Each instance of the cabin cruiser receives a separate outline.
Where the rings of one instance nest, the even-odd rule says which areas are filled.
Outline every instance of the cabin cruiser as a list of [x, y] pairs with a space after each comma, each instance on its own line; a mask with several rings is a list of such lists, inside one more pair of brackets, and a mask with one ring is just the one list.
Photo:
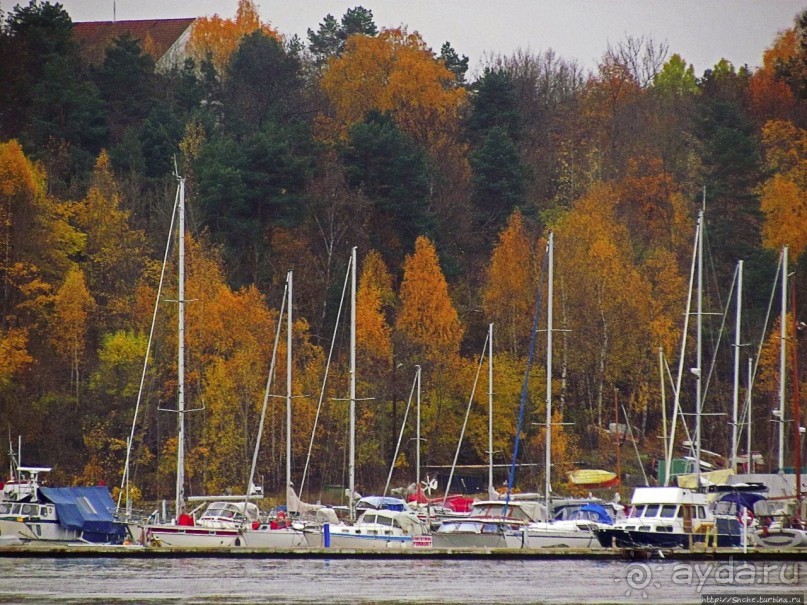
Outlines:
[[66, 487], [62, 488], [41, 486], [39, 475], [52, 469], [44, 467], [18, 467], [14, 477], [3, 485], [0, 507], [0, 535], [25, 541], [38, 541], [99, 544], [121, 544], [127, 535], [125, 524], [118, 522], [114, 516], [115, 505], [106, 486]]
[[637, 487], [634, 492], [629, 517], [615, 521], [612, 527], [594, 529], [598, 540], [603, 547], [618, 547], [689, 548], [695, 543], [705, 543], [718, 546], [740, 546], [741, 532], [738, 519], [724, 519], [719, 523], [711, 509], [707, 494], [680, 487]]

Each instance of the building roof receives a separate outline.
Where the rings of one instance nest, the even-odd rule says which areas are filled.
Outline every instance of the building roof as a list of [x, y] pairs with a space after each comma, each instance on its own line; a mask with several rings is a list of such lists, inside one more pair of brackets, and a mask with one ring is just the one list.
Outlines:
[[106, 48], [110, 46], [115, 38], [127, 34], [140, 41], [142, 49], [158, 62], [166, 53], [182, 36], [194, 22], [196, 18], [179, 18], [177, 19], [165, 19], [114, 21], [78, 22], [73, 24], [73, 31], [83, 57], [88, 63], [97, 64], [103, 62]]

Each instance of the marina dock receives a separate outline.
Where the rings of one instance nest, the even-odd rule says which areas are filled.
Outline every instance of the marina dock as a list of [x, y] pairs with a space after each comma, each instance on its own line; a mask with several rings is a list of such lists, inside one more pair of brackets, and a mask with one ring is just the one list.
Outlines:
[[142, 558], [235, 558], [258, 559], [466, 559], [534, 560], [545, 559], [630, 560], [666, 559], [671, 560], [734, 560], [738, 561], [795, 560], [807, 560], [805, 549], [750, 548], [745, 552], [742, 548], [678, 549], [582, 549], [564, 548], [527, 549], [483, 548], [453, 549], [418, 548], [410, 549], [367, 550], [326, 548], [298, 548], [290, 549], [235, 547], [144, 547], [137, 545], [121, 545], [111, 546], [63, 544], [58, 545], [22, 544], [0, 547], [0, 557], [17, 558]]

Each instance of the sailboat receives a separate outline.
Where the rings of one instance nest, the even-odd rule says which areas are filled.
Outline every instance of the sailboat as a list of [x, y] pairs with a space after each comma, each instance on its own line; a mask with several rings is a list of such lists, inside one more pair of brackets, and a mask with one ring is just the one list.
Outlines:
[[[562, 547], [599, 548], [594, 529], [611, 525], [614, 520], [600, 504], [592, 502], [575, 508], [575, 512], [565, 519], [555, 520], [548, 517], [543, 521], [535, 521], [507, 535], [508, 546], [527, 548]], [[551, 492], [551, 439], [552, 417], [552, 356], [553, 334], [553, 292], [554, 270], [554, 234], [550, 231], [547, 244], [548, 274], [547, 305], [546, 420], [545, 460], [545, 510], [552, 511]]]
[[142, 544], [190, 547], [235, 546], [241, 545], [243, 526], [259, 520], [259, 511], [256, 505], [250, 502], [220, 501], [212, 502], [198, 519], [193, 516], [196, 511], [186, 512], [186, 500], [184, 491], [185, 445], [185, 386], [184, 382], [185, 352], [184, 338], [185, 298], [185, 179], [177, 176], [179, 183], [174, 211], [177, 218], [178, 278], [178, 339], [177, 414], [178, 424], [177, 447], [177, 476], [176, 481], [175, 518], [168, 522], [148, 522], [137, 525], [137, 536]]
[[[613, 526], [594, 530], [598, 540], [603, 547], [616, 547], [689, 548], [695, 543], [705, 543], [717, 546], [740, 546], [741, 533], [738, 519], [716, 519], [708, 495], [703, 489], [706, 481], [701, 472], [701, 452], [702, 372], [702, 315], [703, 273], [704, 211], [700, 209], [697, 222], [687, 310], [682, 339], [686, 337], [693, 282], [697, 275], [696, 324], [696, 364], [692, 371], [696, 381], [695, 411], [694, 460], [695, 472], [692, 488], [676, 486], [637, 487], [634, 491], [631, 502], [631, 511], [628, 517], [616, 520]], [[676, 391], [676, 410], [673, 417], [673, 436], [678, 412], [677, 402], [680, 391], [680, 365], [679, 370], [679, 387]], [[670, 439], [667, 457], [667, 469], [669, 469], [674, 439]], [[683, 347], [679, 365], [683, 363]]]
[[[288, 271], [286, 285], [287, 352], [286, 369], [286, 479], [286, 511], [280, 511], [273, 522], [255, 522], [245, 527], [243, 534], [243, 545], [250, 547], [287, 548], [308, 547], [301, 527], [294, 525], [288, 515], [293, 508], [296, 513], [301, 507], [292, 486], [291, 479], [292, 395], [292, 338], [293, 332], [292, 307], [293, 271]], [[260, 426], [257, 438], [250, 478], [250, 485], [254, 474], [261, 438], [269, 389], [274, 371], [274, 355], [273, 355], [266, 392]], [[275, 343], [275, 351], [277, 346], [278, 330]], [[281, 306], [281, 318], [283, 313]]]
[[[438, 548], [504, 548], [508, 546], [507, 534], [522, 527], [526, 524], [545, 517], [545, 509], [539, 502], [528, 500], [501, 500], [493, 488], [492, 469], [492, 429], [493, 325], [491, 323], [479, 367], [481, 369], [485, 351], [488, 353], [489, 384], [488, 444], [489, 456], [488, 491], [490, 499], [473, 502], [469, 513], [460, 515], [448, 515], [443, 518], [433, 533], [433, 547]], [[466, 416], [466, 420], [474, 394], [472, 391]], [[455, 458], [455, 465], [459, 450], [459, 446]]]
[[[327, 522], [320, 528], [305, 531], [305, 537], [308, 545], [314, 547], [326, 547], [368, 549], [411, 548], [415, 543], [413, 539], [428, 534], [428, 529], [415, 512], [408, 508], [404, 500], [396, 498], [356, 498], [355, 479], [355, 438], [356, 420], [355, 416], [356, 390], [356, 282], [357, 267], [356, 247], [352, 247], [350, 265], [350, 291], [351, 311], [350, 315], [349, 418], [349, 485], [348, 489], [349, 509], [349, 523], [332, 524]], [[356, 513], [363, 508], [365, 512], [356, 520]]]
[[[801, 423], [798, 357], [798, 335], [790, 339], [793, 343], [792, 396], [794, 435], [793, 450], [795, 478], [795, 492], [792, 498], [757, 501], [754, 506], [754, 512], [760, 523], [754, 533], [754, 539], [759, 546], [785, 548], [807, 548], [807, 501], [803, 500], [802, 487], [801, 450]], [[782, 308], [782, 340], [780, 367], [780, 407], [778, 411], [779, 433], [779, 468], [783, 470], [784, 454], [784, 403], [785, 345], [787, 331], [785, 325], [787, 313], [787, 247], [783, 249]], [[794, 315], [796, 311], [796, 292], [794, 284], [791, 288], [791, 307]], [[798, 331], [798, 323], [793, 328]]]

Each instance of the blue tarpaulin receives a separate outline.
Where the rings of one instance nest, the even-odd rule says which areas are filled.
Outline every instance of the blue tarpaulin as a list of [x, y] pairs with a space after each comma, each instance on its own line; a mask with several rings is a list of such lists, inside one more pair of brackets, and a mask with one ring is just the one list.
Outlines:
[[356, 508], [360, 510], [388, 510], [401, 512], [405, 510], [406, 506], [406, 502], [402, 499], [390, 497], [368, 496], [360, 499], [356, 504]]
[[62, 488], [40, 487], [39, 492], [41, 498], [54, 504], [60, 524], [63, 528], [81, 531], [84, 539], [95, 542], [122, 541], [125, 533], [125, 527], [114, 519], [115, 505], [107, 487], [101, 486], [91, 486], [89, 487], [66, 487]]

